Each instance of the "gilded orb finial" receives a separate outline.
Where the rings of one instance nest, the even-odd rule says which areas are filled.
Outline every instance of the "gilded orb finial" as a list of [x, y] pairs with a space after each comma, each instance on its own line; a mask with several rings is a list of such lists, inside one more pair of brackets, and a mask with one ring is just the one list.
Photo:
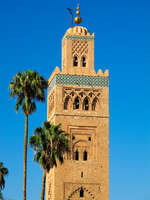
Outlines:
[[78, 3], [76, 14], [77, 14], [77, 15], [74, 20], [76, 24], [80, 24], [82, 22], [82, 18], [78, 15], [80, 15], [80, 8]]

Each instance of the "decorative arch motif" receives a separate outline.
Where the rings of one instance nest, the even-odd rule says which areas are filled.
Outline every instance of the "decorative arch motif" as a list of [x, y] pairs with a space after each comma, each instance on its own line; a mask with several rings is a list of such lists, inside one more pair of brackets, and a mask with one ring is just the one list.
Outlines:
[[90, 96], [91, 98], [95, 95], [94, 94], [93, 92], [89, 92], [88, 96], [89, 94], [89, 98]]
[[[63, 109], [66, 110], [83, 110], [88, 111], [86, 110], [93, 111], [100, 111], [101, 104], [103, 104], [104, 100], [103, 95], [100, 89], [98, 90], [88, 89], [76, 88], [78, 89], [72, 88], [64, 88], [63, 91], [64, 96], [63, 99]], [[101, 102], [100, 100], [101, 98]]]
[[79, 94], [82, 99], [86, 94], [84, 91], [81, 91]]
[[65, 100], [64, 101], [64, 109], [67, 110], [68, 110], [70, 101], [71, 100], [69, 96], [66, 96]]
[[68, 95], [65, 99], [64, 105], [64, 109], [67, 110], [68, 108], [69, 97]]
[[88, 155], [90, 151], [90, 147], [88, 142], [85, 140], [80, 140], [76, 141], [73, 145], [72, 149], [73, 155], [73, 159], [76, 160], [83, 160], [85, 161], [90, 158], [89, 157]]
[[80, 100], [78, 96], [74, 98], [73, 109], [80, 109]]
[[48, 96], [48, 117], [50, 117], [50, 115], [54, 108], [54, 95], [55, 95], [53, 91], [51, 94], [51, 95]]
[[83, 159], [85, 162], [88, 158], [88, 152], [85, 150], [83, 153]]
[[82, 198], [80, 199], [89, 200], [95, 200], [95, 196], [92, 194], [93, 193], [89, 191], [86, 187], [82, 186], [80, 187], [79, 187], [72, 192], [67, 199], [68, 200], [76, 200]]
[[84, 197], [84, 190], [81, 186], [80, 190], [80, 194], [79, 197]]
[[81, 65], [82, 67], [86, 67], [87, 65], [87, 61], [86, 56], [82, 56], [81, 59]]
[[92, 105], [92, 111], [94, 111], [98, 110], [99, 101], [97, 97], [96, 96], [93, 100]]
[[84, 41], [74, 40], [72, 42], [72, 55], [78, 55], [82, 56], [83, 55], [87, 55], [88, 53], [88, 41]]
[[74, 158], [75, 160], [79, 160], [79, 155], [78, 148], [74, 153]]
[[76, 67], [78, 66], [78, 56], [76, 55], [74, 56], [73, 57], [73, 66]]
[[89, 103], [90, 101], [88, 97], [85, 97], [83, 101], [83, 110], [89, 110]]

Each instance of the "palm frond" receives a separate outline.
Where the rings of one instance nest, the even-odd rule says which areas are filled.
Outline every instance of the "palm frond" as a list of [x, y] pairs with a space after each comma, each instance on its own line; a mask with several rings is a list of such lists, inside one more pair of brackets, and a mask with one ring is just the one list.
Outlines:
[[5, 180], [4, 178], [7, 174], [8, 176], [8, 169], [4, 167], [3, 163], [1, 161], [0, 163], [0, 190], [2, 190], [5, 186]]
[[47, 89], [48, 84], [47, 80], [46, 80], [35, 71], [27, 70], [23, 72], [18, 72], [12, 79], [12, 80], [9, 85], [8, 89], [10, 90], [10, 97], [15, 97], [17, 98], [17, 102], [15, 108], [15, 109], [17, 112], [20, 106], [25, 114], [30, 114], [36, 111], [35, 100], [43, 102], [45, 101], [45, 95], [44, 90]]
[[35, 151], [34, 160], [38, 162], [42, 167], [48, 171], [55, 166], [57, 167], [57, 161], [60, 161], [58, 162], [63, 163], [64, 159], [64, 154], [69, 151], [69, 147], [68, 134], [66, 133], [59, 127], [61, 127], [60, 123], [59, 125], [52, 125], [47, 121], [46, 120], [43, 124], [43, 127], [39, 127], [34, 130], [35, 135], [30, 137], [30, 138], [29, 142], [31, 146]]
[[3, 197], [1, 189], [0, 192], [0, 200], [4, 200]]

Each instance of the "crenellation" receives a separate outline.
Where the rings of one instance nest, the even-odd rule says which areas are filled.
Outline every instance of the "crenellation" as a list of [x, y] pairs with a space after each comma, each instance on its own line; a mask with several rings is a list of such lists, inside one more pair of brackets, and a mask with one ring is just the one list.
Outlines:
[[104, 73], [103, 73], [102, 69], [99, 69], [97, 73], [98, 76], [103, 77], [109, 77], [109, 70], [106, 69]]
[[56, 74], [60, 74], [61, 73], [59, 67], [57, 65], [55, 69], [53, 72], [50, 77], [48, 81], [48, 84], [50, 84], [53, 79], [54, 78]]

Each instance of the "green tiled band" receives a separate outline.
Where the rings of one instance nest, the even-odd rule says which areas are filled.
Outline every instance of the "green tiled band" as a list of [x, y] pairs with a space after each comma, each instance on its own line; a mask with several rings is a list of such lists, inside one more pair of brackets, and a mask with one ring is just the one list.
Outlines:
[[63, 39], [62, 44], [63, 45], [67, 39], [76, 40], [82, 40], [87, 41], [94, 40], [94, 36], [75, 36], [69, 35], [67, 36]]
[[108, 77], [103, 77], [87, 76], [77, 75], [61, 74], [56, 74], [52, 81], [51, 82], [48, 88], [48, 94], [49, 94], [55, 85], [66, 85], [81, 86], [98, 87], [108, 87], [109, 83], [109, 81]]
[[69, 35], [65, 37], [66, 39], [77, 40], [94, 40], [94, 37], [92, 36], [75, 36]]
[[48, 92], [48, 96], [49, 95], [52, 89], [53, 89], [56, 84], [56, 76], [58, 75], [55, 75], [48, 87], [47, 94]]

